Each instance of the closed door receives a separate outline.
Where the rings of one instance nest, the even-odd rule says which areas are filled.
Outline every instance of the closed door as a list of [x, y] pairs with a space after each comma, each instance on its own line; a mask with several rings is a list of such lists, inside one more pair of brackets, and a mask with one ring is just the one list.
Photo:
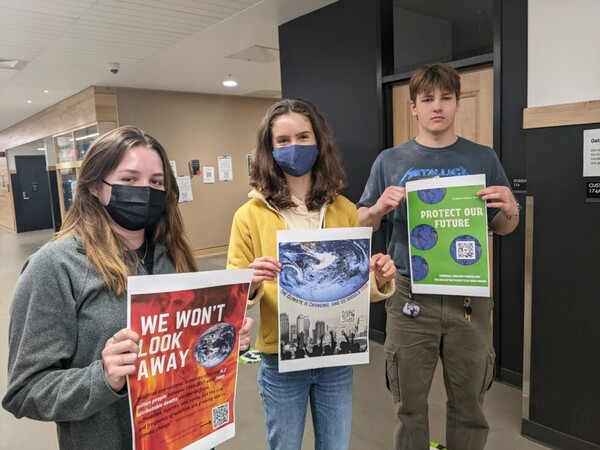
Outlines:
[[17, 232], [22, 232], [53, 228], [51, 205], [48, 176], [46, 169], [46, 163], [45, 156], [41, 155], [31, 156], [15, 156], [15, 161], [16, 173], [13, 177], [13, 183]]
[[[482, 69], [461, 72], [461, 94], [459, 111], [455, 118], [455, 133], [460, 136], [486, 146], [492, 147], [493, 143], [493, 67], [487, 67]], [[395, 146], [415, 137], [418, 133], [418, 121], [411, 113], [408, 83], [396, 85], [392, 88], [393, 104], [393, 137]]]

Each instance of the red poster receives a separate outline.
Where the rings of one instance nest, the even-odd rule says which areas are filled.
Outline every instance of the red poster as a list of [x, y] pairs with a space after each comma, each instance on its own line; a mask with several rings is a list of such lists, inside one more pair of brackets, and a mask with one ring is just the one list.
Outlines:
[[129, 327], [140, 335], [140, 348], [135, 375], [129, 376], [128, 384], [134, 443], [134, 449], [209, 449], [235, 435], [234, 417], [235, 392], [237, 377], [239, 342], [238, 334], [245, 316], [248, 288], [252, 271], [230, 271], [201, 272], [191, 274], [161, 275], [129, 278]]

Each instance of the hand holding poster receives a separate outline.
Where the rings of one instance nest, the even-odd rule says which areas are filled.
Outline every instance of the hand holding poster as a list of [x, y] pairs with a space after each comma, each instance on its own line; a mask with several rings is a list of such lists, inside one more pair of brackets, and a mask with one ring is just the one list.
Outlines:
[[238, 270], [130, 277], [128, 284], [128, 327], [140, 335], [136, 373], [128, 378], [128, 385], [134, 442], [134, 449], [208, 449], [234, 436], [234, 406], [239, 342], [238, 334], [245, 316], [248, 289], [253, 270]]
[[277, 231], [278, 259], [282, 265], [278, 280], [280, 321], [279, 326], [280, 335], [279, 372], [287, 372], [314, 368], [369, 363], [368, 345], [370, 280], [369, 266], [372, 228], [332, 228], [319, 230]]
[[424, 293], [475, 296], [490, 296], [488, 245], [487, 209], [484, 201], [475, 193], [485, 187], [485, 175], [460, 176], [425, 179], [406, 183], [408, 225], [412, 288], [414, 293]]

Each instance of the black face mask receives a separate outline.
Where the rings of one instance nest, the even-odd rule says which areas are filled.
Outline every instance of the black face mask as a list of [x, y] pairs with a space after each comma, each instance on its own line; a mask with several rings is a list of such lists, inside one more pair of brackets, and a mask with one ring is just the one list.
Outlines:
[[158, 219], [166, 210], [165, 191], [156, 189], [149, 186], [135, 186], [115, 184], [110, 184], [103, 180], [104, 183], [112, 187], [112, 191], [109, 203], [105, 207], [111, 218], [119, 225], [127, 230], [134, 231], [143, 229], [155, 223]]

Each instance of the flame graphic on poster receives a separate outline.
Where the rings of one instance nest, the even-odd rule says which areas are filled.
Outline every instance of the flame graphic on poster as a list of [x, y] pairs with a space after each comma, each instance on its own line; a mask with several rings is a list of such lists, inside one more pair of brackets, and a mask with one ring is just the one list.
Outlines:
[[234, 423], [234, 402], [237, 373], [239, 342], [237, 332], [241, 327], [245, 314], [248, 284], [231, 284], [204, 288], [134, 295], [130, 296], [130, 328], [140, 335], [140, 349], [135, 374], [128, 379], [135, 449], [159, 449], [175, 450], [189, 446]]

